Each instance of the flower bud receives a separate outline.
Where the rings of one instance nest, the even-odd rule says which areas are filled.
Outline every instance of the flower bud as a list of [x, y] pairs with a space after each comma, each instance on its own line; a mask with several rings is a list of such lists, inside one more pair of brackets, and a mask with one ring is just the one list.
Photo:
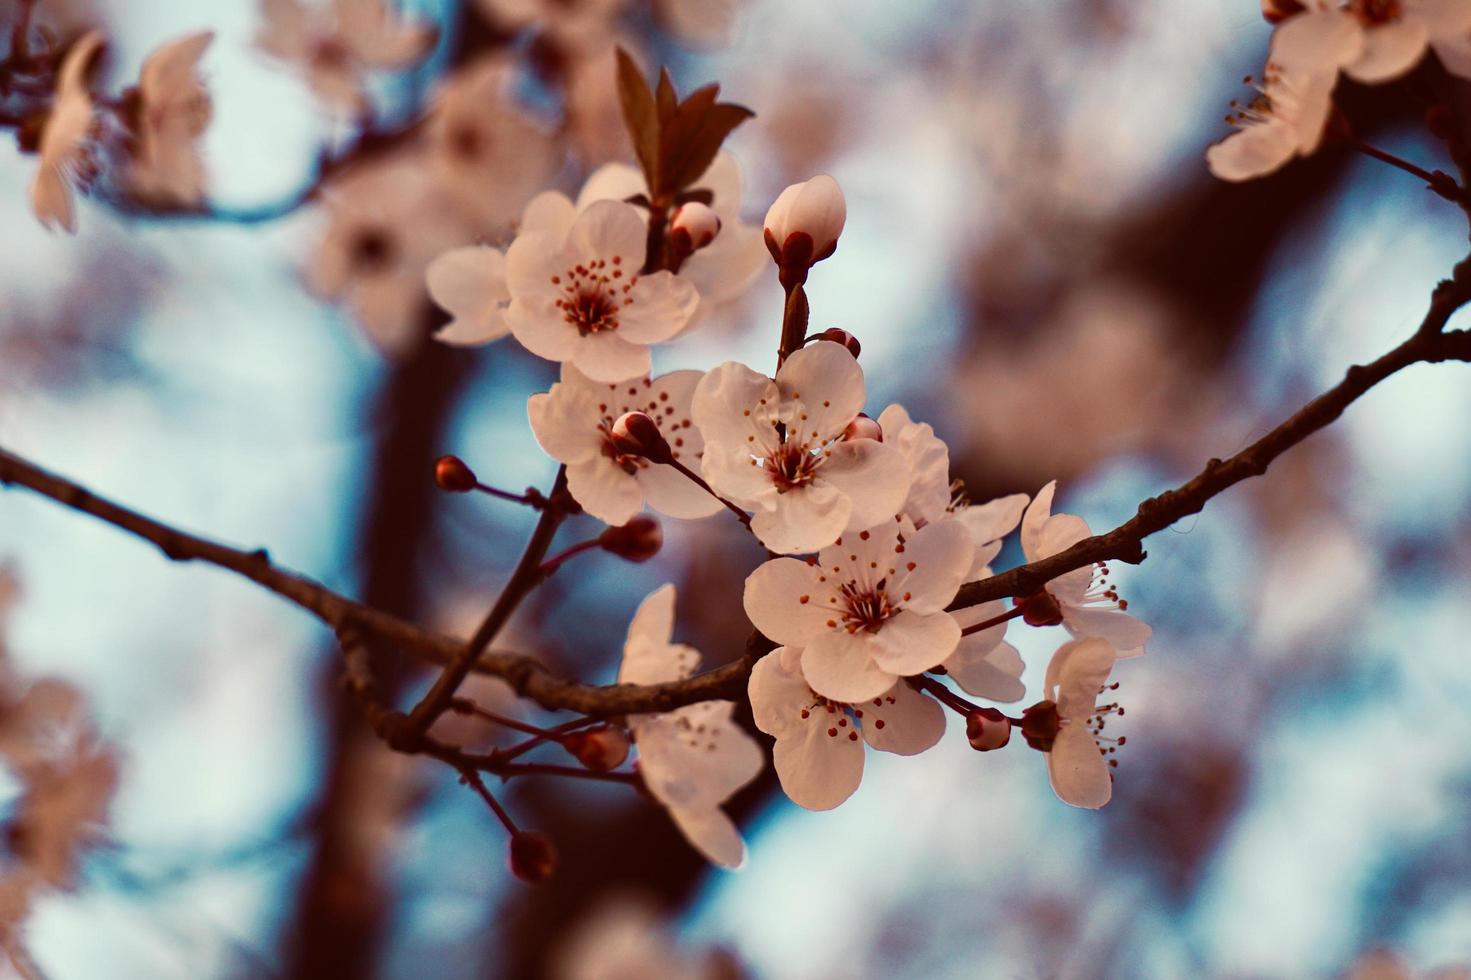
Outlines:
[[1269, 23], [1276, 24], [1305, 10], [1302, 0], [1261, 0], [1261, 8], [1263, 16]]
[[833, 254], [846, 219], [846, 203], [840, 187], [832, 177], [822, 174], [807, 181], [789, 186], [780, 194], [767, 213], [763, 224], [764, 240], [778, 266], [800, 272], [799, 278], [804, 277], [807, 268]]
[[642, 412], [626, 412], [615, 421], [610, 432], [610, 439], [616, 451], [626, 456], [641, 457], [656, 463], [669, 463], [673, 461], [672, 450], [660, 431], [656, 422], [648, 415]]
[[662, 546], [663, 538], [661, 524], [652, 516], [640, 514], [621, 526], [608, 528], [597, 539], [600, 548], [632, 562], [642, 562], [648, 560], [658, 553]]
[[882, 429], [878, 422], [865, 414], [861, 413], [847, 425], [842, 437], [843, 441], [850, 441], [858, 439], [870, 439], [880, 442], [884, 441]]
[[627, 759], [630, 748], [629, 738], [623, 730], [611, 725], [604, 724], [588, 729], [571, 733], [563, 737], [562, 746], [589, 770], [603, 772], [611, 770], [622, 764]]
[[533, 831], [518, 831], [512, 835], [509, 845], [509, 865], [513, 874], [524, 882], [535, 884], [548, 880], [555, 872], [557, 864], [557, 851], [550, 837], [544, 833]]
[[721, 220], [710, 206], [696, 201], [692, 201], [681, 205], [674, 214], [670, 228], [671, 238], [675, 240], [678, 248], [687, 254], [710, 244], [721, 229]]
[[478, 482], [476, 475], [462, 460], [452, 455], [440, 456], [434, 465], [434, 481], [440, 489], [448, 492], [463, 493], [473, 490]]
[[1044, 700], [1025, 709], [1022, 714], [1022, 723], [1020, 727], [1024, 738], [1029, 746], [1042, 752], [1050, 752], [1060, 727], [1060, 719], [1056, 704], [1049, 700]]
[[989, 751], [1001, 748], [1008, 744], [1011, 732], [1011, 721], [997, 709], [987, 707], [974, 710], [967, 715], [966, 724], [966, 733], [971, 746], [978, 751]]
[[1060, 625], [1063, 621], [1062, 608], [1051, 593], [1044, 589], [1027, 597], [1020, 597], [1014, 600], [1014, 605], [1022, 607], [1022, 618], [1029, 626], [1047, 626]]
[[861, 351], [861, 345], [856, 337], [847, 331], [839, 328], [830, 328], [817, 335], [816, 339], [838, 343], [846, 347], [855, 360], [859, 358]]

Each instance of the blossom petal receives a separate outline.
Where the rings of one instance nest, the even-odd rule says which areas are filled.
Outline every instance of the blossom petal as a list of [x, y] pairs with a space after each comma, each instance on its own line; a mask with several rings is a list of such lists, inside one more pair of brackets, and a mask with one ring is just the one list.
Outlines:
[[774, 507], [756, 511], [750, 527], [764, 546], [779, 554], [798, 554], [814, 552], [832, 543], [851, 522], [850, 513], [852, 505], [849, 497], [832, 486], [819, 482], [792, 488], [764, 501]]
[[1274, 172], [1291, 160], [1297, 152], [1297, 136], [1292, 126], [1281, 120], [1273, 118], [1262, 123], [1247, 125], [1207, 149], [1206, 158], [1210, 173], [1222, 181], [1241, 182], [1256, 179]]
[[1097, 638], [1070, 641], [1057, 650], [1049, 663], [1044, 682], [1063, 719], [1085, 719], [1091, 715], [1098, 695], [1106, 682], [1117, 656], [1112, 646], [1105, 640]]
[[775, 379], [785, 403], [796, 402], [800, 405], [788, 405], [789, 417], [785, 419], [795, 436], [804, 441], [825, 441], [840, 435], [862, 408], [865, 397], [864, 372], [845, 346], [829, 341], [819, 341], [797, 351], [785, 360]]
[[1002, 703], [1016, 702], [1025, 696], [1025, 686], [1021, 680], [1024, 664], [1017, 650], [1008, 643], [1002, 642], [988, 646], [983, 642], [974, 642], [984, 633], [962, 637], [955, 652], [944, 664], [947, 672], [963, 690], [973, 695]]
[[933, 699], [915, 690], [907, 682], [901, 681], [883, 695], [856, 707], [862, 711], [862, 737], [875, 749], [905, 756], [918, 754], [934, 746], [943, 735], [945, 728], [945, 713], [940, 704]]
[[664, 465], [651, 465], [639, 469], [636, 478], [641, 487], [646, 502], [649, 507], [667, 516], [682, 519], [698, 519], [714, 514], [723, 508], [721, 502], [672, 466]]
[[626, 523], [642, 509], [644, 502], [643, 491], [638, 481], [607, 458], [600, 455], [567, 465], [568, 490], [586, 513], [611, 526], [619, 526]]
[[974, 545], [968, 533], [954, 522], [946, 520], [926, 525], [905, 542], [902, 558], [910, 568], [907, 575], [902, 575], [895, 587], [903, 590], [903, 605], [906, 610], [919, 614], [938, 613], [949, 605], [971, 568]]
[[1076, 638], [1098, 637], [1106, 641], [1116, 649], [1118, 658], [1123, 659], [1141, 655], [1152, 631], [1149, 625], [1121, 610], [1101, 607], [1065, 606], [1063, 610], [1064, 626]]
[[642, 213], [634, 206], [620, 201], [595, 201], [579, 213], [568, 234], [568, 246], [581, 260], [602, 259], [626, 268], [630, 276], [643, 266], [648, 232], [647, 222]]
[[[850, 703], [861, 702], [879, 696], [891, 688], [897, 678], [895, 672], [883, 669], [874, 662], [874, 654], [880, 652], [879, 635], [861, 631], [851, 634], [843, 629], [825, 629], [810, 639], [803, 651], [801, 662], [802, 673], [810, 687], [817, 693], [832, 700]], [[884, 625], [884, 632], [893, 624], [892, 620]]]
[[778, 558], [766, 562], [751, 573], [744, 585], [743, 604], [748, 618], [763, 635], [777, 644], [800, 647], [821, 633], [829, 631], [827, 624], [832, 615], [827, 601], [832, 591], [825, 583], [819, 581], [819, 570], [800, 559]]
[[611, 383], [636, 378], [648, 374], [651, 366], [651, 357], [648, 347], [625, 340], [613, 331], [604, 331], [580, 337], [571, 359], [573, 364], [592, 380]]
[[724, 363], [709, 371], [696, 387], [692, 401], [692, 416], [707, 445], [718, 445], [746, 450], [761, 456], [778, 446], [774, 425], [778, 420], [780, 394], [775, 382], [740, 363], [732, 361]]
[[937, 520], [945, 514], [951, 498], [948, 447], [937, 437], [929, 424], [913, 422], [903, 405], [893, 404], [884, 409], [877, 420], [883, 432], [884, 444], [896, 448], [905, 460], [911, 477], [908, 495], [902, 507], [902, 512], [916, 522]]
[[599, 200], [624, 201], [631, 197], [648, 193], [648, 188], [640, 170], [630, 165], [619, 162], [609, 162], [600, 167], [587, 177], [578, 195], [576, 206], [579, 211]]
[[522, 213], [520, 223], [520, 234], [524, 236], [531, 233], [546, 233], [558, 244], [565, 243], [577, 213], [572, 201], [565, 195], [556, 191], [544, 191], [533, 197], [527, 204]]
[[1268, 60], [1284, 71], [1295, 73], [1331, 74], [1358, 57], [1365, 43], [1364, 32], [1353, 14], [1346, 11], [1324, 9], [1308, 11], [1290, 18], [1277, 27], [1273, 34]]
[[891, 520], [901, 509], [909, 491], [910, 477], [908, 466], [897, 449], [874, 440], [859, 439], [837, 443], [830, 448], [818, 470], [816, 482], [838, 488], [851, 502], [846, 524], [838, 531], [867, 529]]
[[430, 263], [426, 271], [428, 291], [435, 302], [454, 317], [450, 323], [435, 334], [436, 340], [458, 346], [476, 346], [498, 339], [510, 331], [504, 317], [504, 307], [510, 297], [505, 278], [505, 257], [499, 250], [486, 246], [469, 246], [446, 252]]
[[690, 844], [705, 857], [713, 863], [729, 869], [738, 869], [744, 864], [746, 855], [745, 845], [738, 828], [720, 808], [711, 806], [695, 806], [691, 807], [668, 807], [670, 816]]
[[517, 341], [530, 352], [547, 360], [570, 361], [579, 349], [582, 339], [574, 326], [565, 322], [554, 304], [556, 300], [546, 297], [515, 298], [505, 310], [505, 320]]
[[852, 729], [840, 729], [825, 723], [826, 712], [813, 712], [808, 722], [791, 735], [777, 739], [773, 749], [773, 763], [784, 791], [793, 802], [807, 809], [820, 811], [833, 809], [850, 797], [860, 784], [864, 765], [864, 744], [843, 733]]
[[619, 309], [617, 334], [628, 341], [643, 344], [657, 343], [671, 338], [686, 326], [699, 305], [699, 294], [692, 283], [667, 271], [661, 271], [639, 276], [627, 297], [633, 301]]
[[1079, 808], [1099, 809], [1111, 799], [1112, 781], [1110, 770], [1088, 728], [1080, 722], [1064, 726], [1059, 732], [1050, 751], [1046, 754], [1050, 780], [1055, 793], [1065, 803]]
[[1382, 83], [1403, 75], [1416, 65], [1424, 55], [1428, 41], [1427, 25], [1419, 19], [1404, 18], [1398, 21], [1376, 26], [1365, 31], [1363, 48], [1358, 57], [1344, 66], [1345, 73], [1359, 81], [1370, 84]]
[[955, 516], [970, 532], [977, 546], [1001, 539], [1016, 529], [1030, 500], [1027, 494], [1019, 493], [994, 499], [983, 504], [971, 504], [957, 510]]
[[617, 677], [617, 683], [648, 684], [678, 679], [688, 675], [694, 669], [695, 663], [685, 664], [682, 658], [670, 658], [662, 654], [669, 647], [673, 629], [676, 594], [675, 586], [671, 583], [662, 586], [650, 594], [642, 601], [629, 624], [623, 658]]
[[883, 671], [900, 676], [916, 675], [939, 665], [952, 655], [960, 639], [960, 628], [950, 614], [942, 612], [922, 614], [905, 609], [887, 620], [874, 637], [871, 654], [876, 665]]
[[707, 446], [700, 462], [703, 476], [719, 494], [748, 509], [770, 511], [775, 509], [778, 492], [766, 468], [753, 458], [747, 450], [717, 444]]
[[799, 670], [790, 669], [784, 664], [785, 654], [791, 648], [781, 647], [761, 658], [752, 669], [748, 684], [748, 693], [754, 721], [758, 729], [779, 739], [792, 735], [805, 725], [800, 712], [813, 706], [814, 699], [812, 692]]
[[563, 382], [554, 385], [549, 392], [533, 395], [528, 401], [528, 416], [533, 433], [539, 445], [551, 456], [561, 462], [571, 464], [602, 456], [604, 437], [597, 428], [596, 397], [588, 388]]

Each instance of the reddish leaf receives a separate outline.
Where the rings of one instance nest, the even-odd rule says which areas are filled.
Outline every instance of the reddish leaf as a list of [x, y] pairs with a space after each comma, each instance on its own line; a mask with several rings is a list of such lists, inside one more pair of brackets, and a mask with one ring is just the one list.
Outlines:
[[617, 50], [617, 77], [620, 102], [625, 123], [648, 186], [652, 189], [658, 185], [660, 177], [660, 128], [659, 115], [654, 96], [640, 70], [629, 54], [620, 46]]
[[[720, 103], [706, 108], [687, 131], [681, 133], [677, 143], [665, 136], [661, 175], [667, 192], [676, 193], [697, 180], [711, 164], [726, 139], [735, 128], [754, 115], [752, 111], [736, 104]], [[679, 122], [684, 122], [684, 113], [682, 108]]]
[[679, 108], [679, 98], [668, 70], [665, 66], [661, 70], [656, 93], [658, 116], [662, 127], [667, 127], [674, 118]]

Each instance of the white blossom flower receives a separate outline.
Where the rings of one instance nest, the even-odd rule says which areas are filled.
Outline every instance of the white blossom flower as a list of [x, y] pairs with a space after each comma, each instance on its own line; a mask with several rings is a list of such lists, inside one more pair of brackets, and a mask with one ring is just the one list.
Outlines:
[[884, 409], [877, 419], [884, 443], [897, 449], [906, 461], [911, 480], [907, 497], [898, 512], [909, 518], [917, 527], [945, 516], [952, 500], [948, 446], [937, 437], [929, 424], [914, 422], [902, 405], [894, 404]]
[[214, 38], [213, 31], [201, 31], [181, 37], [158, 48], [143, 62], [137, 93], [136, 144], [128, 169], [128, 181], [134, 193], [149, 201], [196, 205], [204, 198], [205, 174], [197, 143], [211, 121], [212, 103], [199, 72], [199, 63]]
[[331, 0], [325, 5], [304, 5], [298, 0], [261, 0], [262, 24], [255, 43], [269, 54], [304, 66], [311, 88], [330, 108], [347, 113], [362, 113], [367, 105], [363, 76], [370, 70], [402, 68], [426, 56], [434, 44], [436, 32], [426, 25], [401, 21], [387, 0]]
[[[763, 766], [763, 755], [757, 743], [730, 719], [736, 704], [727, 700], [698, 702], [667, 713], [630, 715], [627, 722], [638, 749], [640, 773], [649, 791], [667, 810], [688, 841], [712, 862], [732, 869], [744, 862], [745, 846], [738, 829], [719, 805], [755, 778]], [[645, 598], [631, 622], [618, 677], [618, 683], [653, 684], [680, 680], [692, 674], [701, 659], [698, 651], [686, 645], [670, 643], [674, 620], [675, 587], [667, 584]]]
[[530, 352], [553, 361], [571, 362], [589, 378], [611, 383], [649, 373], [651, 362], [648, 345], [668, 339], [684, 328], [698, 305], [698, 294], [692, 284], [665, 271], [642, 275], [648, 227], [638, 208], [616, 201], [597, 201], [578, 215], [561, 195], [539, 195], [527, 209], [540, 220], [523, 228], [507, 252], [507, 279], [512, 300], [505, 315], [513, 334]]
[[21, 773], [27, 789], [9, 832], [22, 859], [43, 881], [60, 888], [71, 888], [80, 851], [98, 841], [103, 833], [108, 809], [116, 790], [119, 776], [118, 763], [112, 751], [89, 737], [76, 746], [75, 752], [64, 757], [32, 766]]
[[55, 99], [41, 136], [39, 150], [40, 165], [30, 188], [31, 207], [38, 220], [49, 229], [60, 227], [69, 232], [75, 232], [76, 220], [73, 199], [73, 185], [86, 179], [87, 159], [85, 141], [93, 120], [93, 103], [87, 87], [87, 72], [105, 41], [101, 32], [92, 31], [76, 41], [67, 53], [58, 73]]
[[1336, 77], [1333, 72], [1284, 69], [1269, 66], [1257, 98], [1247, 105], [1237, 105], [1227, 121], [1238, 127], [1237, 131], [1209, 148], [1206, 155], [1211, 173], [1220, 179], [1236, 182], [1254, 179], [1276, 171], [1296, 156], [1314, 153], [1320, 144], [1332, 105], [1331, 96]]
[[910, 482], [906, 461], [897, 449], [872, 439], [841, 439], [862, 406], [865, 392], [862, 369], [842, 345], [822, 340], [793, 353], [771, 379], [733, 361], [710, 370], [695, 391], [692, 415], [706, 442], [702, 474], [717, 492], [753, 512], [752, 530], [765, 546], [778, 553], [809, 553], [830, 544], [842, 533], [876, 526], [900, 513]]
[[515, 107], [506, 96], [512, 65], [507, 59], [487, 57], [454, 73], [437, 94], [427, 132], [430, 165], [448, 193], [453, 195], [488, 235], [501, 234], [531, 198], [552, 175], [558, 164], [556, 145], [551, 134]]
[[637, 894], [616, 893], [605, 899], [574, 928], [555, 956], [551, 973], [552, 980], [736, 980], [728, 959], [715, 949], [695, 951], [679, 948], [667, 932], [667, 922], [647, 897]]
[[[1149, 626], [1125, 612], [1127, 601], [1121, 600], [1109, 581], [1106, 565], [1095, 564], [1060, 575], [1046, 584], [1045, 590], [1058, 604], [1064, 627], [1075, 637], [1101, 637], [1113, 645], [1121, 659], [1141, 655], [1152, 631]], [[1057, 481], [1052, 481], [1042, 488], [1027, 509], [1021, 525], [1021, 542], [1027, 562], [1035, 562], [1061, 552], [1091, 535], [1090, 527], [1080, 516], [1050, 513]]]
[[1427, 47], [1434, 50], [1448, 71], [1465, 77], [1471, 74], [1471, 7], [1461, 0], [1354, 0], [1345, 6], [1318, 0], [1299, 13], [1281, 20], [1273, 35], [1273, 58], [1284, 64], [1302, 64], [1335, 72], [1339, 69], [1359, 81], [1372, 84], [1394, 80], [1409, 71], [1424, 57]]
[[[985, 629], [962, 636], [953, 655], [942, 664], [948, 675], [970, 694], [1000, 702], [1014, 702], [1025, 696], [1025, 688], [1020, 679], [1024, 666], [1018, 650], [1004, 640], [1009, 623], [1004, 621]], [[991, 577], [990, 563], [1000, 551], [1003, 538], [1016, 528], [1029, 501], [1027, 494], [1015, 494], [978, 505], [960, 502], [952, 505], [952, 519], [966, 528], [975, 547], [972, 568], [965, 581], [970, 582]], [[1002, 617], [1008, 611], [1005, 601], [994, 600], [950, 612], [962, 630]]]
[[830, 810], [849, 798], [861, 782], [865, 754], [864, 743], [876, 749], [901, 755], [915, 755], [935, 745], [944, 733], [944, 711], [938, 703], [900, 681], [878, 695], [855, 703], [836, 701], [817, 694], [806, 681], [798, 665], [801, 651], [783, 646], [762, 658], [753, 668], [749, 682], [749, 695], [756, 727], [774, 737], [773, 762], [784, 791], [797, 804], [811, 810]]
[[626, 0], [478, 0], [480, 9], [498, 26], [515, 31], [536, 27], [559, 47], [574, 55], [583, 54], [606, 43], [611, 32], [613, 20], [624, 5]]
[[451, 315], [451, 321], [435, 333], [435, 339], [454, 346], [480, 346], [501, 338], [510, 332], [503, 313], [511, 298], [506, 282], [505, 257], [500, 250], [487, 245], [472, 245], [453, 249], [440, 255], [426, 268], [426, 281], [429, 294], [435, 303]]
[[[761, 231], [754, 225], [740, 220], [743, 180], [739, 165], [731, 154], [721, 151], [701, 176], [690, 185], [691, 189], [708, 191], [711, 195], [710, 206], [719, 221], [719, 230], [710, 243], [694, 252], [677, 268], [678, 275], [694, 284], [700, 295], [703, 313], [706, 308], [733, 300], [752, 283], [762, 268], [764, 257]], [[577, 205], [579, 212], [597, 200], [625, 200], [642, 195], [647, 200], [648, 188], [641, 170], [623, 163], [610, 163], [601, 167], [588, 178], [578, 196]]]
[[846, 220], [846, 202], [840, 187], [831, 176], [820, 174], [806, 181], [791, 185], [784, 189], [769, 209], [763, 223], [764, 241], [773, 258], [780, 266], [804, 269], [832, 255]]
[[328, 227], [307, 268], [307, 283], [316, 292], [329, 299], [345, 301], [378, 347], [389, 355], [401, 355], [415, 348], [422, 340], [426, 269], [432, 258], [472, 236], [415, 154], [405, 154], [356, 167], [330, 183], [321, 196], [328, 215]]
[[974, 549], [969, 537], [951, 522], [940, 521], [916, 531], [897, 518], [883, 525], [843, 537], [812, 560], [777, 558], [766, 562], [747, 577], [743, 605], [753, 625], [775, 643], [800, 649], [801, 672], [812, 689], [830, 699], [851, 703], [868, 700], [887, 692], [900, 678], [919, 674], [943, 663], [956, 649], [961, 629], [946, 611], [970, 566]]
[[538, 442], [550, 455], [567, 465], [568, 490], [587, 513], [611, 525], [623, 525], [645, 505], [675, 518], [700, 518], [722, 509], [720, 502], [671, 466], [620, 454], [610, 437], [614, 422], [626, 412], [644, 412], [656, 423], [675, 457], [693, 470], [698, 467], [704, 441], [690, 422], [690, 402], [702, 372], [690, 370], [671, 372], [652, 380], [645, 376], [613, 384], [591, 381], [570, 364], [563, 364], [561, 381], [545, 393], [533, 395], [527, 404], [531, 425]]
[[1076, 807], [1098, 809], [1111, 799], [1112, 777], [1106, 748], [1100, 743], [1116, 741], [1101, 734], [1107, 717], [1120, 712], [1117, 703], [1098, 704], [1098, 698], [1107, 688], [1107, 679], [1117, 658], [1116, 651], [1102, 638], [1071, 641], [1056, 651], [1047, 669], [1044, 686], [1056, 709], [1056, 732], [1050, 748], [1046, 750], [1047, 766], [1054, 791], [1062, 801]]

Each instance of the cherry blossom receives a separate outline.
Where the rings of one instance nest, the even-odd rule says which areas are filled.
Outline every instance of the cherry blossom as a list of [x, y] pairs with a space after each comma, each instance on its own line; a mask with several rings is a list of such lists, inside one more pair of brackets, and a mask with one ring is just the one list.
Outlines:
[[[1152, 631], [1149, 626], [1126, 613], [1127, 604], [1109, 583], [1106, 565], [1096, 564], [1069, 572], [1047, 583], [1046, 591], [1058, 605], [1062, 624], [1074, 637], [1100, 637], [1109, 641], [1117, 649], [1120, 659], [1141, 655]], [[1051, 506], [1057, 481], [1053, 481], [1042, 488], [1027, 509], [1021, 525], [1021, 541], [1026, 560], [1031, 563], [1061, 552], [1091, 535], [1090, 527], [1081, 517], [1065, 514], [1051, 515]]]
[[702, 473], [717, 493], [754, 512], [751, 529], [766, 547], [778, 553], [805, 553], [830, 545], [842, 533], [876, 526], [897, 514], [909, 490], [910, 477], [904, 456], [890, 445], [871, 439], [841, 439], [864, 403], [864, 383], [862, 369], [843, 346], [823, 340], [797, 351], [780, 367], [775, 381], [733, 361], [710, 370], [694, 392], [693, 417], [706, 442]]
[[625, 4], [625, 0], [478, 0], [480, 8], [490, 20], [502, 28], [515, 31], [536, 27], [559, 47], [573, 54], [584, 54], [607, 43], [614, 18]]
[[213, 39], [213, 32], [203, 31], [181, 37], [160, 47], [143, 62], [136, 94], [136, 142], [127, 177], [133, 192], [145, 200], [190, 205], [199, 204], [205, 193], [205, 174], [197, 143], [211, 121], [212, 103], [199, 72], [199, 63]]
[[503, 313], [510, 300], [505, 273], [505, 258], [501, 250], [485, 245], [472, 245], [453, 249], [440, 255], [426, 268], [426, 281], [429, 293], [434, 302], [452, 316], [451, 321], [435, 333], [435, 339], [454, 346], [480, 346], [501, 338], [510, 332]]
[[970, 567], [974, 548], [968, 536], [953, 524], [942, 521], [913, 532], [907, 522], [892, 518], [885, 525], [842, 537], [812, 560], [776, 557], [757, 568], [746, 581], [743, 605], [754, 626], [773, 642], [801, 649], [801, 672], [813, 690], [836, 701], [859, 702], [880, 696], [902, 677], [919, 674], [945, 662], [960, 641], [960, 627], [946, 610]]
[[47, 229], [62, 228], [70, 233], [77, 230], [72, 187], [90, 179], [85, 139], [92, 124], [93, 106], [86, 80], [88, 70], [104, 43], [103, 34], [95, 31], [86, 34], [71, 46], [58, 72], [55, 100], [41, 136], [39, 150], [40, 164], [30, 189], [31, 210]]
[[[755, 778], [763, 766], [763, 755], [757, 743], [730, 719], [735, 702], [718, 700], [691, 704], [668, 713], [629, 715], [628, 726], [638, 748], [639, 770], [650, 793], [668, 809], [673, 820], [692, 845], [714, 863], [731, 868], [742, 865], [746, 850], [738, 829], [719, 807], [724, 801]], [[630, 625], [618, 677], [618, 683], [653, 684], [678, 680], [691, 675], [701, 661], [698, 651], [686, 645], [671, 643], [674, 619], [675, 587], [667, 584], [644, 599]]]
[[549, 360], [570, 362], [594, 381], [616, 382], [648, 373], [651, 361], [647, 345], [668, 339], [684, 328], [698, 305], [698, 293], [690, 283], [666, 271], [642, 274], [648, 229], [640, 211], [629, 203], [599, 200], [578, 215], [561, 195], [543, 194], [527, 206], [531, 217], [507, 252], [507, 280], [512, 300], [505, 315], [514, 336], [531, 352]]
[[1107, 717], [1121, 712], [1116, 703], [1098, 704], [1098, 698], [1107, 689], [1106, 682], [1118, 655], [1105, 639], [1073, 640], [1056, 651], [1047, 669], [1044, 685], [1055, 711], [1055, 726], [1050, 720], [1045, 727], [1052, 739], [1050, 747], [1044, 746], [1051, 783], [1058, 798], [1072, 806], [1099, 809], [1111, 799], [1112, 777], [1106, 748], [1100, 743], [1115, 741], [1101, 734]]
[[913, 421], [903, 406], [895, 404], [887, 407], [876, 420], [884, 443], [897, 449], [905, 459], [911, 478], [908, 495], [899, 511], [919, 526], [945, 516], [951, 501], [948, 446], [935, 435], [931, 425]]
[[368, 106], [363, 77], [369, 70], [403, 68], [430, 53], [436, 34], [429, 26], [401, 21], [387, 0], [331, 0], [325, 5], [304, 5], [298, 0], [261, 0], [262, 23], [255, 43], [270, 55], [304, 66], [311, 89], [331, 108], [346, 113], [361, 113]]
[[1274, 34], [1273, 55], [1284, 64], [1301, 62], [1332, 71], [1340, 70], [1359, 81], [1372, 84], [1389, 81], [1404, 75], [1422, 59], [1428, 47], [1434, 50], [1448, 71], [1463, 76], [1471, 76], [1471, 7], [1459, 0], [1353, 0], [1346, 6], [1319, 1], [1298, 14], [1281, 20]]
[[438, 180], [488, 235], [502, 234], [528, 201], [552, 175], [560, 162], [552, 135], [516, 108], [505, 93], [511, 82], [511, 61], [487, 57], [454, 73], [437, 94], [427, 130], [429, 164]]
[[[761, 230], [741, 220], [740, 211], [743, 189], [743, 180], [739, 165], [731, 154], [722, 151], [690, 188], [710, 192], [709, 207], [719, 222], [718, 231], [710, 242], [683, 260], [675, 271], [698, 288], [703, 309], [696, 319], [709, 307], [730, 301], [742, 293], [757, 277], [764, 261]], [[640, 196], [647, 200], [648, 188], [641, 170], [623, 163], [609, 163], [598, 169], [588, 178], [578, 196], [577, 207], [579, 212], [597, 200], [624, 200]]]
[[1222, 180], [1238, 182], [1264, 176], [1279, 169], [1296, 156], [1313, 154], [1320, 144], [1332, 105], [1331, 96], [1336, 76], [1330, 71], [1290, 70], [1269, 65], [1257, 97], [1248, 105], [1237, 104], [1227, 121], [1238, 127], [1237, 131], [1209, 148], [1206, 156], [1211, 173]]
[[414, 155], [404, 154], [349, 171], [329, 184], [322, 194], [329, 224], [307, 270], [308, 286], [326, 298], [346, 301], [375, 344], [388, 355], [401, 355], [415, 348], [422, 340], [422, 313], [425, 307], [425, 271], [431, 259], [470, 237], [470, 232]]
[[638, 378], [612, 384], [592, 381], [570, 364], [563, 364], [561, 381], [548, 392], [532, 396], [527, 406], [532, 428], [539, 443], [550, 455], [567, 465], [568, 489], [587, 513], [614, 526], [626, 523], [646, 504], [663, 513], [677, 518], [703, 518], [721, 509], [721, 503], [672, 467], [619, 452], [610, 438], [614, 422], [627, 411], [645, 412], [657, 425], [675, 458], [695, 468], [703, 451], [703, 439], [690, 422], [690, 401], [702, 374], [697, 371], [676, 371], [654, 379]]
[[764, 240], [773, 259], [784, 269], [791, 269], [798, 282], [805, 278], [807, 268], [833, 254], [846, 220], [846, 202], [840, 187], [832, 177], [821, 173], [807, 181], [791, 185], [784, 189], [769, 209], [763, 223]]
[[864, 743], [875, 749], [901, 755], [915, 755], [935, 745], [944, 733], [945, 721], [943, 707], [901, 680], [875, 696], [850, 703], [819, 696], [803, 677], [798, 649], [781, 647], [757, 661], [747, 685], [756, 727], [774, 737], [773, 762], [784, 791], [797, 804], [811, 810], [831, 810], [849, 798], [859, 785], [864, 767]]

